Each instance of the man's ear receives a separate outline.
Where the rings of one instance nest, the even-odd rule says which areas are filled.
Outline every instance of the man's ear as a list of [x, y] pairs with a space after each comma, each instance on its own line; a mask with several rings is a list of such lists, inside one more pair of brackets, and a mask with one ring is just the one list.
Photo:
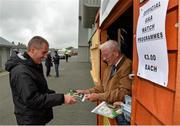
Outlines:
[[33, 54], [35, 50], [36, 49], [32, 47], [29, 52], [32, 54]]
[[113, 52], [114, 56], [117, 57], [118, 57], [118, 53], [117, 52]]
[[33, 57], [34, 53], [34, 49], [30, 48], [27, 53], [28, 53], [29, 56]]

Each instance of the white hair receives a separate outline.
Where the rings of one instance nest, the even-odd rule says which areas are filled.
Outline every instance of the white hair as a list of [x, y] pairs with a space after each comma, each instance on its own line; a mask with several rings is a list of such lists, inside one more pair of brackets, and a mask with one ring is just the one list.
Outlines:
[[117, 41], [113, 40], [109, 40], [99, 46], [100, 50], [107, 49], [111, 50], [112, 51], [117, 50], [118, 52], [122, 51], [120, 49], [120, 45]]

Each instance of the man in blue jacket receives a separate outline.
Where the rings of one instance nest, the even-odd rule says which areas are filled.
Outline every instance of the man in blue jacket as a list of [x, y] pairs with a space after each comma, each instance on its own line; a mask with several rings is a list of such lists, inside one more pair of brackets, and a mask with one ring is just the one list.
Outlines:
[[48, 41], [43, 38], [39, 36], [35, 36], [29, 41], [28, 46], [28, 51], [23, 54], [18, 54], [11, 57], [7, 62], [5, 66], [6, 66], [6, 70], [10, 72], [9, 76], [14, 105], [14, 111], [18, 125], [44, 125], [48, 123], [53, 117], [53, 113], [52, 108], [54, 106], [60, 105], [64, 103], [67, 104], [72, 104], [76, 102], [75, 98], [71, 96], [58, 93], [55, 93], [55, 91], [49, 89], [45, 78], [43, 72], [42, 61], [46, 56], [48, 52], [49, 46]]

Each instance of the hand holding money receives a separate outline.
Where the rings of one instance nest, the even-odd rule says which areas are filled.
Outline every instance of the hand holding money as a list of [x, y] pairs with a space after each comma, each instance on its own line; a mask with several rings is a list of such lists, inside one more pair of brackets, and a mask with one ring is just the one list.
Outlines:
[[73, 104], [77, 102], [75, 98], [75, 97], [68, 95], [64, 95], [64, 103], [67, 104]]

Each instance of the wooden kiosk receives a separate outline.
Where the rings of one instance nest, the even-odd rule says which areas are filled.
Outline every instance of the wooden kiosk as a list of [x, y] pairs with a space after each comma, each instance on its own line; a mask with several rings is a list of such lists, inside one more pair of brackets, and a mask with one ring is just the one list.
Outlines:
[[[102, 43], [106, 41], [109, 38], [118, 40], [119, 36], [119, 28], [123, 28], [128, 32], [125, 35], [125, 44], [122, 49], [127, 56], [133, 61], [132, 72], [135, 74], [132, 86], [133, 86], [132, 100], [131, 125], [165, 125], [169, 124], [171, 125], [180, 124], [180, 50], [180, 33], [180, 29], [179, 31], [180, 23], [180, 0], [169, 0], [166, 19], [166, 34], [169, 68], [168, 83], [167, 87], [160, 86], [150, 81], [144, 79], [137, 76], [138, 62], [138, 57], [136, 43], [136, 32], [137, 24], [139, 13], [139, 8], [148, 2], [148, 0], [119, 0], [116, 4], [112, 9], [109, 14], [105, 19], [99, 27], [99, 12], [96, 18], [97, 28], [96, 35], [99, 35], [98, 39], [97, 39], [91, 42], [97, 41], [91, 49], [93, 50], [97, 49], [97, 45], [98, 40]], [[109, 119], [101, 116], [97, 116], [98, 125], [114, 125], [116, 124], [115, 120]], [[104, 69], [107, 66], [99, 59], [99, 68], [96, 73], [100, 72], [99, 78], [96, 78], [97, 83], [102, 78]], [[96, 50], [97, 55], [100, 56], [99, 50]]]

